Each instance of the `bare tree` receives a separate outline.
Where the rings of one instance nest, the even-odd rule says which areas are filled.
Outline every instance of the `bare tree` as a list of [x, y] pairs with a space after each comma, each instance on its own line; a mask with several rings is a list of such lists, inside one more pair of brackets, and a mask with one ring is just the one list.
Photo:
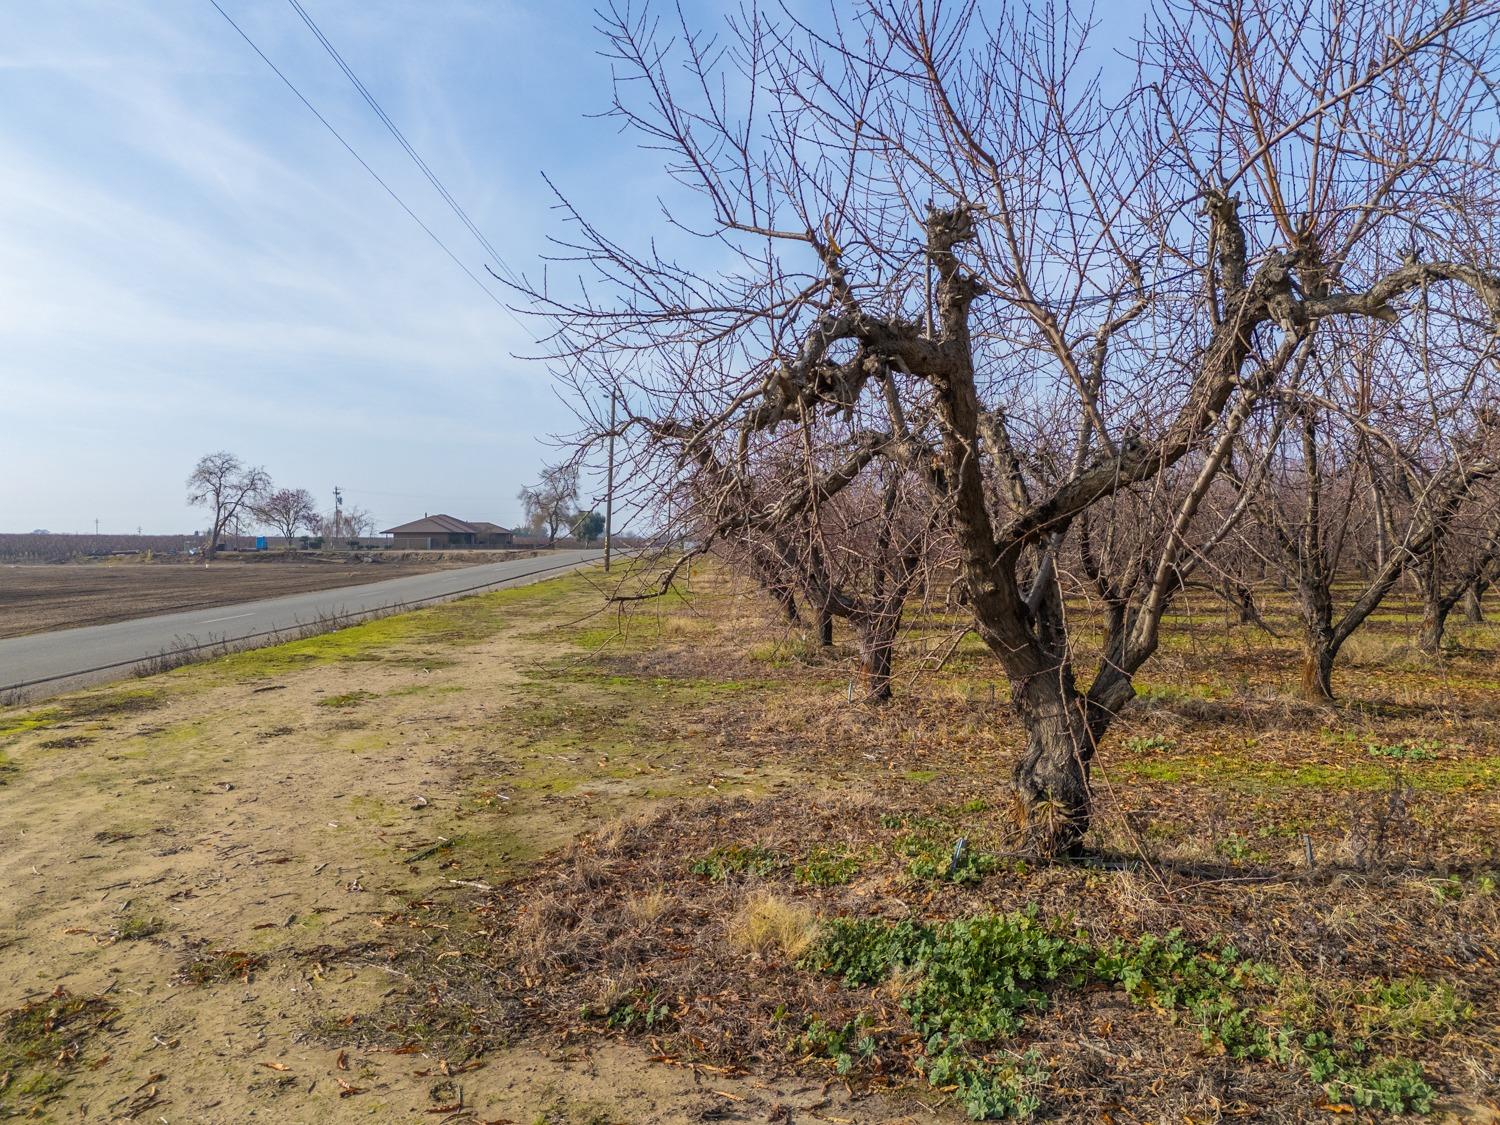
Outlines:
[[251, 511], [271, 486], [270, 476], [261, 467], [247, 467], [232, 453], [221, 451], [202, 456], [187, 481], [188, 503], [192, 506], [206, 508], [211, 514], [211, 527], [205, 552], [210, 558], [217, 552], [226, 529], [242, 514]]
[[527, 522], [546, 531], [549, 547], [554, 546], [558, 531], [569, 525], [575, 516], [575, 505], [579, 494], [578, 471], [572, 464], [544, 467], [537, 484], [521, 488], [518, 494]]
[[[830, 645], [834, 617], [848, 621], [858, 640], [861, 699], [878, 704], [891, 699], [895, 645], [907, 599], [944, 559], [934, 542], [942, 521], [930, 491], [897, 460], [871, 460], [869, 444], [853, 453], [852, 463], [866, 470], [839, 488], [820, 492], [803, 487], [804, 465], [773, 450], [746, 472], [744, 463], [726, 462], [700, 445], [691, 447], [698, 469], [689, 497], [700, 551], [711, 544], [725, 544], [729, 559], [739, 562], [778, 604], [789, 622], [801, 622], [795, 599], [799, 593], [811, 612], [819, 645]], [[840, 471], [852, 472], [850, 461]]]
[[376, 519], [373, 513], [355, 504], [343, 512], [343, 520], [346, 531], [351, 538], [357, 539], [369, 534], [373, 531], [376, 525]]
[[312, 528], [330, 544], [341, 539], [352, 539], [356, 540], [372, 531], [376, 523], [374, 515], [369, 511], [358, 506], [352, 506], [315, 517]]
[[[1334, 345], [1316, 356], [1307, 376], [1282, 389], [1289, 436], [1284, 449], [1267, 448], [1277, 467], [1265, 508], [1274, 546], [1296, 582], [1296, 604], [1303, 621], [1302, 697], [1319, 703], [1333, 698], [1332, 674], [1340, 651], [1406, 574], [1438, 580], [1439, 555], [1475, 486], [1500, 471], [1495, 410], [1482, 377], [1494, 361], [1493, 338], [1469, 339], [1461, 332], [1448, 339], [1440, 362], [1435, 362], [1430, 339], [1407, 339], [1400, 324], [1373, 323], [1352, 328], [1324, 328]], [[1441, 614], [1442, 619], [1462, 594], [1461, 586]], [[1433, 620], [1423, 635], [1441, 631], [1441, 622]], [[1345, 606], [1336, 605], [1336, 591], [1350, 598]], [[1441, 298], [1435, 292], [1423, 298], [1430, 307]], [[1469, 320], [1467, 308], [1448, 311]]]
[[[656, 243], [636, 253], [563, 204], [575, 227], [563, 252], [591, 272], [575, 293], [534, 286], [526, 294], [552, 323], [552, 359], [580, 403], [624, 402], [618, 426], [639, 487], [672, 497], [706, 450], [742, 475], [773, 446], [802, 476], [767, 516], [796, 520], [893, 461], [925, 484], [955, 547], [973, 626], [1003, 669], [1028, 742], [1011, 780], [1044, 850], [1075, 849], [1090, 824], [1090, 764], [1109, 725], [1134, 695], [1133, 676], [1157, 649], [1162, 619], [1185, 581], [1249, 510], [1255, 490], [1215, 502], [1242, 433], [1276, 424], [1277, 388], [1337, 341], [1326, 325], [1411, 322], [1439, 289], [1464, 292], [1447, 303], [1487, 332], [1500, 305], [1489, 240], [1473, 221], [1499, 199], [1488, 73], [1494, 66], [1497, 3], [1352, 0], [1323, 6], [1280, 0], [1158, 2], [1138, 40], [1136, 77], [1112, 99], [1087, 67], [1092, 27], [1073, 10], [873, 2], [858, 15], [816, 27], [748, 9], [718, 38], [685, 25], [664, 34], [650, 17], [614, 7], [605, 19], [618, 74], [615, 113], [658, 151], [688, 191], [669, 205], [675, 240], [703, 239], [708, 266]], [[1090, 683], [1079, 685], [1058, 567], [1085, 525], [1104, 529], [1143, 509]], [[1391, 255], [1385, 228], [1418, 231], [1433, 257]], [[585, 449], [610, 430], [583, 405]], [[1265, 475], [1254, 463], [1240, 472], [1247, 484]]]
[[289, 552], [299, 531], [316, 531], [320, 523], [320, 518], [313, 495], [305, 489], [281, 489], [270, 492], [254, 505], [253, 514], [260, 520], [272, 527], [284, 538], [286, 548]]
[[1416, 573], [1423, 598], [1423, 611], [1418, 640], [1420, 651], [1436, 656], [1442, 649], [1447, 623], [1454, 608], [1463, 603], [1466, 617], [1473, 623], [1483, 619], [1479, 600], [1500, 573], [1500, 500], [1492, 489], [1476, 493], [1456, 513], [1437, 538]]

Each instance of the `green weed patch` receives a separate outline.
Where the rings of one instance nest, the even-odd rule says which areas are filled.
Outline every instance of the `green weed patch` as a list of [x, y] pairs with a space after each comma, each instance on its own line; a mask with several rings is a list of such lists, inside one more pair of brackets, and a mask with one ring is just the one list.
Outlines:
[[690, 863], [689, 870], [692, 874], [703, 876], [714, 882], [721, 882], [734, 876], [767, 876], [782, 870], [787, 864], [787, 858], [764, 846], [731, 844], [714, 847]]
[[[1390, 753], [1366, 755], [1378, 761], [1353, 761], [1346, 763], [1314, 763], [1303, 765], [1251, 759], [1225, 754], [1159, 759], [1119, 758], [1109, 765], [1115, 773], [1143, 780], [1165, 783], [1183, 782], [1257, 792], [1293, 789], [1372, 791], [1389, 788], [1400, 766], [1415, 764], [1422, 767], [1400, 775], [1403, 784], [1417, 791], [1449, 792], [1470, 787], [1500, 787], [1500, 755], [1465, 761], [1434, 760], [1421, 748], [1388, 748]], [[1389, 760], [1391, 765], [1377, 764]]]
[[[1414, 1061], [1381, 1055], [1374, 1044], [1394, 1036], [1402, 1012], [1425, 1011], [1416, 1027], [1447, 1027], [1463, 1016], [1450, 992], [1419, 982], [1373, 983], [1367, 993], [1347, 997], [1343, 1009], [1277, 996], [1278, 973], [1223, 944], [1194, 947], [1177, 932], [1101, 943], [1058, 922], [1044, 920], [1033, 910], [932, 924], [844, 918], [827, 922], [817, 945], [801, 960], [804, 969], [839, 976], [850, 989], [878, 986], [899, 972], [905, 981], [901, 1002], [924, 1046], [918, 1064], [934, 1086], [950, 1090], [972, 1118], [1027, 1116], [1040, 1106], [1037, 1090], [1046, 1077], [1036, 1059], [1006, 1046], [1022, 1029], [1028, 1015], [1047, 1009], [1062, 991], [1104, 986], [1119, 988], [1134, 1003], [1168, 1012], [1198, 1028], [1206, 1047], [1236, 1059], [1300, 1066], [1332, 1101], [1393, 1112], [1430, 1111], [1434, 1093]], [[847, 1032], [831, 1042], [853, 1064]], [[1328, 1016], [1338, 1010], [1356, 1013], [1345, 1020]]]
[[356, 690], [349, 692], [333, 695], [317, 701], [317, 706], [334, 709], [346, 709], [356, 707], [365, 702], [379, 697], [375, 693], [364, 690]]
[[861, 865], [857, 857], [849, 854], [842, 849], [821, 846], [815, 848], [793, 868], [793, 877], [797, 882], [810, 886], [834, 886], [847, 884], [858, 874]]

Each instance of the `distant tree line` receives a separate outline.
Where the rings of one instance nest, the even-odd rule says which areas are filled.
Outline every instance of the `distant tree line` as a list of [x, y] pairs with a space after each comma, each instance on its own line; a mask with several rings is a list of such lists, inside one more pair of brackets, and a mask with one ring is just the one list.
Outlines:
[[359, 507], [339, 508], [328, 514], [319, 511], [312, 493], [302, 488], [276, 488], [264, 467], [247, 465], [238, 456], [225, 450], [205, 455], [197, 462], [187, 482], [188, 504], [205, 509], [211, 517], [203, 554], [210, 557], [221, 549], [227, 533], [245, 523], [274, 530], [290, 550], [301, 532], [328, 540], [355, 539], [374, 531], [374, 515]]

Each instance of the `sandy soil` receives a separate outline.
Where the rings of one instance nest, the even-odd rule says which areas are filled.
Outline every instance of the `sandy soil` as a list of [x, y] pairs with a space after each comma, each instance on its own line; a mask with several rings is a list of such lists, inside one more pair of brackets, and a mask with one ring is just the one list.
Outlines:
[[505, 555], [457, 561], [447, 560], [366, 563], [344, 562], [266, 562], [251, 564], [225, 560], [208, 565], [184, 563], [97, 563], [45, 565], [0, 565], [0, 637], [9, 637], [229, 604], [263, 598], [367, 583], [454, 567], [496, 561]]
[[[636, 762], [623, 745], [604, 756], [526, 737], [526, 714], [542, 705], [536, 662], [568, 649], [550, 635], [549, 584], [461, 602], [0, 715], [0, 1013], [54, 993], [101, 997], [118, 1008], [117, 1019], [84, 1041], [69, 1084], [43, 1115], [57, 1121], [288, 1122], [443, 1120], [592, 1125], [706, 1121], [949, 1121], [949, 1111], [855, 1095], [840, 1084], [795, 1077], [779, 1081], [648, 1063], [641, 1047], [520, 1044], [459, 1070], [432, 1055], [360, 1048], [340, 1030], [379, 1008], [404, 972], [386, 960], [399, 912], [471, 902], [533, 858], [625, 807], [661, 796], [759, 791], [792, 781], [764, 770], [753, 780], [722, 751], [661, 752]], [[0, 1078], [0, 1118], [12, 1095]]]

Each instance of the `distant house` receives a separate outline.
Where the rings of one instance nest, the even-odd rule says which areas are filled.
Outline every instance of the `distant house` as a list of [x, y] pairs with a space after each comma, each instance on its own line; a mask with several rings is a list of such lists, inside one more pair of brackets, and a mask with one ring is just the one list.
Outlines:
[[470, 524], [476, 531], [476, 545], [491, 547], [511, 547], [514, 542], [514, 534], [511, 530], [490, 522], [482, 521], [474, 521]]
[[512, 532], [496, 524], [483, 521], [467, 522], [445, 514], [433, 515], [385, 530], [383, 534], [392, 536], [392, 546], [399, 549], [432, 550], [437, 549], [510, 547], [513, 540]]

